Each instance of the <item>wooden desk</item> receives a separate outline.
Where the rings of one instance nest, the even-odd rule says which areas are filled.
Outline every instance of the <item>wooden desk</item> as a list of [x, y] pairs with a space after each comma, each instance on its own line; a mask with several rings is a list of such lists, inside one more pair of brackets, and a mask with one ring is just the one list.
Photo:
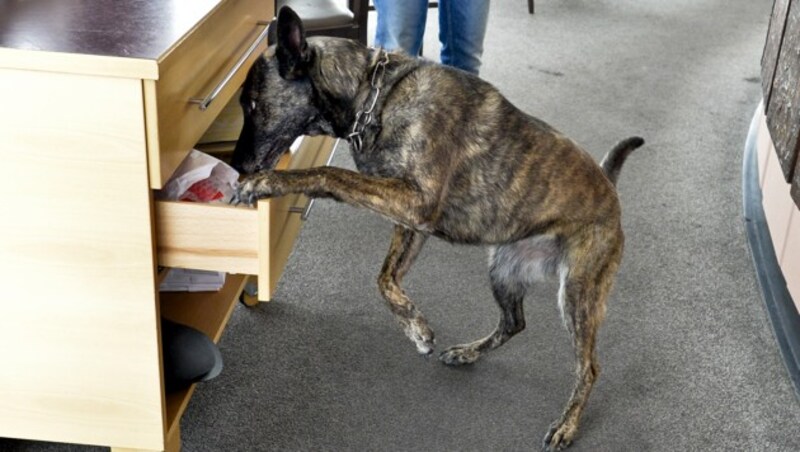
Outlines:
[[[179, 423], [192, 391], [166, 395], [163, 388], [159, 329], [161, 316], [192, 324], [218, 340], [247, 276], [231, 274], [219, 294], [158, 295], [156, 263], [259, 275], [260, 297], [268, 300], [301, 222], [288, 211], [303, 200], [297, 198], [261, 203], [258, 209], [154, 203], [152, 189], [159, 189], [233, 95], [253, 61], [265, 50], [264, 27], [257, 22], [273, 18], [273, 0], [35, 0], [0, 2], [0, 188], [5, 200], [0, 229], [0, 353], [0, 436], [150, 450], [180, 449]], [[293, 166], [323, 164], [331, 150], [331, 139], [316, 139], [282, 165]], [[230, 81], [204, 111], [188, 100], [211, 92], [230, 73]], [[243, 230], [245, 244], [228, 244], [231, 223]], [[185, 233], [187, 219], [200, 233]], [[241, 58], [241, 68], [232, 71]]]

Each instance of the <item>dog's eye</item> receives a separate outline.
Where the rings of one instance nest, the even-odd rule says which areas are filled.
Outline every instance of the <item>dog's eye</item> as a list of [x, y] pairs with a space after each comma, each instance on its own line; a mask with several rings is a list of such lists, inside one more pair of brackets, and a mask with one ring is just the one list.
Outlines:
[[254, 111], [256, 109], [256, 105], [257, 105], [255, 100], [251, 100], [249, 106], [250, 111]]

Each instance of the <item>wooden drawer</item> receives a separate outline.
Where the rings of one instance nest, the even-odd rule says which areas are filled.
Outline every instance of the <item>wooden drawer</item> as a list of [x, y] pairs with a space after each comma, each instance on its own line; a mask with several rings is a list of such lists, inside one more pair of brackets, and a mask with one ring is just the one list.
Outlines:
[[[258, 286], [259, 300], [268, 302], [277, 284], [302, 223], [301, 215], [309, 200], [303, 195], [290, 195], [258, 202], [257, 208], [224, 205], [166, 201], [156, 201], [155, 211], [158, 261], [161, 266], [220, 271], [258, 276]], [[328, 137], [306, 137], [297, 151], [292, 154], [286, 154], [279, 164], [277, 169], [294, 169], [325, 165], [333, 150], [335, 140]]]
[[[181, 40], [158, 60], [158, 80], [143, 80], [150, 184], [152, 188], [161, 188], [165, 182], [227, 104], [241, 85], [254, 61], [266, 50], [266, 23], [274, 16], [274, 2], [270, 0], [243, 0], [222, 2], [216, 7]], [[203, 99], [208, 105], [199, 105]]]

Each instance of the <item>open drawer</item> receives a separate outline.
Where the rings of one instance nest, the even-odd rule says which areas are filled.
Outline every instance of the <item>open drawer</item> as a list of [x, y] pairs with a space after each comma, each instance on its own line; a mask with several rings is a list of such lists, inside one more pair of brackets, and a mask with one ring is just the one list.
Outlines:
[[[281, 275], [298, 233], [310, 201], [304, 195], [289, 195], [283, 197], [259, 201], [256, 208], [218, 204], [208, 204], [168, 201], [156, 201], [155, 208], [157, 251], [159, 266], [199, 269], [258, 276], [258, 298], [262, 301], [269, 301]], [[294, 153], [287, 153], [278, 165], [277, 169], [294, 169], [325, 165], [332, 154], [336, 140], [329, 137], [306, 137]]]

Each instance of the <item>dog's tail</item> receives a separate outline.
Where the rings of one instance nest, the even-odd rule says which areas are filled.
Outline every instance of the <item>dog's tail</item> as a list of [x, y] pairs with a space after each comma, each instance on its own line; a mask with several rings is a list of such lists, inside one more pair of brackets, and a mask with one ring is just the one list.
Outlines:
[[644, 139], [640, 137], [630, 137], [620, 142], [611, 150], [607, 153], [601, 162], [600, 165], [609, 180], [615, 185], [621, 168], [629, 154], [634, 150], [640, 147], [644, 144]]

